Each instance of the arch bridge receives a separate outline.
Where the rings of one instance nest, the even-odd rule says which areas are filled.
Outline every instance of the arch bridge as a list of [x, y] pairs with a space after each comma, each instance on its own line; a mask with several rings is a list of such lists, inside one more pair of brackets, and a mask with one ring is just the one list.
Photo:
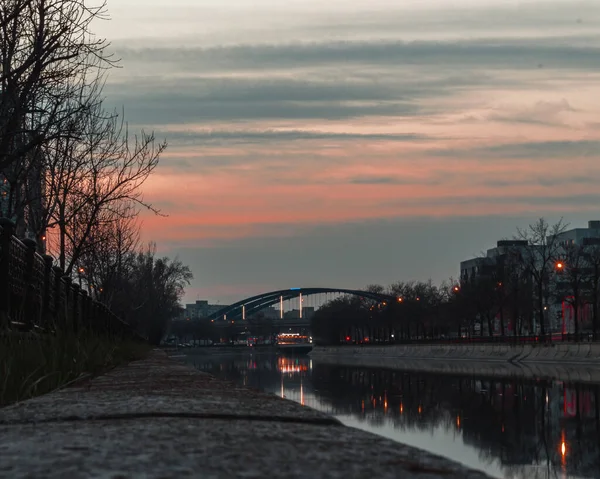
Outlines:
[[299, 298], [300, 305], [303, 297], [317, 294], [334, 293], [352, 295], [368, 299], [379, 302], [389, 302], [397, 300], [394, 296], [386, 294], [352, 289], [334, 288], [326, 288], [311, 287], [307, 288], [292, 288], [264, 293], [244, 299], [233, 304], [225, 307], [210, 315], [208, 319], [230, 319], [232, 320], [243, 319], [266, 308], [291, 299]]

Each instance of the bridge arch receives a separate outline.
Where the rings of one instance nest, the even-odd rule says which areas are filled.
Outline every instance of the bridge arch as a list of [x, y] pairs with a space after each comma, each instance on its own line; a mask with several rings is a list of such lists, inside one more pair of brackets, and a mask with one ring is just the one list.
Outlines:
[[328, 288], [310, 287], [308, 288], [292, 288], [263, 293], [245, 299], [225, 307], [210, 315], [209, 319], [222, 319], [226, 318], [232, 320], [241, 319], [244, 313], [248, 316], [268, 307], [278, 303], [283, 299], [284, 301], [299, 297], [300, 295], [307, 296], [326, 293], [338, 293], [357, 296], [367, 298], [378, 302], [395, 301], [395, 297], [391, 295], [360, 290], [337, 288]]

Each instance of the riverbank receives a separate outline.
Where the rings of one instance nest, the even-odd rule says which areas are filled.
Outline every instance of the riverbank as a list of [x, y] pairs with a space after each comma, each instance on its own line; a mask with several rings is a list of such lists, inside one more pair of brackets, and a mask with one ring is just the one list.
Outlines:
[[364, 367], [382, 367], [391, 369], [449, 374], [540, 379], [551, 379], [587, 383], [600, 383], [600, 344], [564, 344], [532, 346], [486, 345], [427, 345], [354, 347], [350, 346], [330, 347], [316, 346], [310, 354], [311, 358], [320, 363]]
[[0, 332], [0, 407], [46, 393], [78, 379], [99, 374], [122, 364], [145, 357], [151, 349], [148, 344], [106, 335], [91, 333], [76, 334], [69, 332], [58, 332], [54, 334], [44, 334], [13, 332]]
[[397, 478], [486, 478], [485, 474], [469, 470], [453, 462], [366, 432], [346, 427], [331, 417], [288, 400], [223, 381], [167, 358], [165, 352], [153, 351], [148, 357], [86, 382], [0, 410], [0, 433], [4, 439], [0, 452], [0, 477], [224, 477], [268, 477], [303, 478], [310, 477]]

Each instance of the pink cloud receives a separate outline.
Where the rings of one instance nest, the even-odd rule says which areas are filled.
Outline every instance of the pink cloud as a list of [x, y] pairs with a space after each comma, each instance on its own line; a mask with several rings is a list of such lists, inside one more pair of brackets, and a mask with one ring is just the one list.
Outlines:
[[[580, 182], [585, 175], [600, 178], [600, 164], [597, 157], [551, 158], [546, 159], [449, 157], [432, 156], [424, 150], [434, 144], [437, 151], [469, 145], [467, 141], [442, 140], [428, 145], [380, 141], [376, 148], [359, 140], [345, 140], [332, 152], [326, 151], [327, 163], [321, 158], [319, 142], [303, 142], [294, 147], [283, 144], [269, 145], [274, 149], [266, 151], [264, 145], [249, 145], [245, 152], [249, 163], [227, 164], [200, 172], [171, 169], [167, 168], [152, 178], [145, 187], [148, 200], [169, 205], [165, 212], [169, 218], [144, 216], [145, 229], [164, 240], [183, 241], [209, 241], [217, 239], [259, 235], [266, 225], [335, 223], [389, 217], [452, 216], [529, 213], [536, 207], [536, 198], [569, 196], [574, 193], [596, 195], [596, 187], [593, 182]], [[553, 211], [560, 213], [586, 208], [586, 205], [564, 204], [551, 205]], [[194, 156], [201, 165], [203, 149], [172, 153]], [[227, 158], [235, 158], [237, 152], [227, 147], [220, 152]], [[471, 142], [470, 146], [493, 147], [495, 142]]]

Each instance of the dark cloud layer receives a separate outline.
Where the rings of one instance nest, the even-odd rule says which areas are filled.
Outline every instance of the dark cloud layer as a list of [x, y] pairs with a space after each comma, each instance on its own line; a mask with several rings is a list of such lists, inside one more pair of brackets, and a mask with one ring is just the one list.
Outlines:
[[[171, 48], [121, 49], [124, 62], [135, 75], [107, 86], [107, 93], [113, 105], [127, 105], [127, 113], [133, 123], [144, 123], [150, 117], [163, 124], [183, 123], [242, 122], [253, 120], [339, 120], [373, 116], [411, 117], [448, 112], [448, 106], [437, 105], [430, 100], [450, 98], [457, 94], [495, 88], [536, 91], [540, 88], [539, 71], [545, 69], [594, 73], [600, 69], [600, 47], [571, 46], [556, 39], [439, 42], [350, 42], [291, 45], [279, 44], [201, 49]], [[524, 123], [544, 123], [544, 118], [525, 112], [515, 120]], [[135, 77], [136, 65], [156, 66], [142, 78]], [[511, 118], [496, 115], [495, 121], [511, 122]], [[525, 72], [533, 72], [534, 76], [526, 77]], [[494, 74], [499, 70], [504, 70], [501, 76]]]
[[324, 140], [347, 141], [358, 141], [362, 140], [377, 141], [410, 142], [432, 140], [433, 138], [427, 135], [417, 134], [370, 134], [336, 133], [316, 131], [288, 130], [274, 130], [254, 131], [242, 130], [238, 131], [232, 130], [227, 131], [221, 130], [208, 130], [206, 131], [182, 131], [168, 132], [169, 139], [177, 145], [196, 144], [201, 141], [205, 144], [234, 144], [239, 142], [246, 144], [262, 144], [276, 142], [315, 141]]
[[[153, 118], [163, 124], [200, 123], [210, 124], [216, 122], [235, 122], [253, 120], [281, 120], [285, 119], [298, 120], [316, 119], [333, 120], [356, 118], [364, 116], [415, 116], [422, 110], [415, 104], [404, 102], [385, 102], [364, 105], [346, 104], [340, 102], [310, 101], [299, 102], [287, 101], [261, 103], [254, 101], [229, 102], [209, 101], [191, 96], [186, 98], [158, 98], [150, 96], [141, 96], [132, 101], [126, 111], [127, 117], [135, 124], [145, 124], [148, 118]], [[118, 101], [117, 97], [113, 94], [112, 101]]]
[[133, 123], [146, 123], [150, 117], [163, 124], [190, 123], [206, 123], [253, 120], [308, 119], [334, 120], [370, 116], [414, 116], [425, 113], [424, 108], [417, 105], [417, 100], [451, 95], [456, 90], [472, 88], [489, 83], [491, 78], [483, 74], [442, 73], [421, 78], [405, 78], [402, 73], [393, 70], [380, 75], [379, 78], [359, 79], [353, 76], [345, 78], [320, 78], [318, 73], [311, 75], [311, 79], [228, 78], [162, 79], [139, 81], [132, 80], [124, 84], [112, 84], [107, 87], [107, 95], [113, 105], [127, 104], [126, 113]]
[[[398, 65], [412, 66], [435, 65], [440, 68], [461, 66], [482, 67], [497, 69], [536, 69], [540, 67], [561, 69], [596, 70], [600, 67], [600, 46], [581, 46], [581, 36], [562, 38], [542, 38], [513, 40], [501, 39], [481, 39], [454, 41], [385, 42], [342, 42], [266, 45], [245, 45], [210, 48], [166, 48], [120, 49], [119, 53], [125, 62], [143, 62], [147, 64], [173, 64], [184, 70], [206, 69], [224, 71], [247, 69], [256, 70], [267, 68], [301, 68], [342, 64], [355, 66]], [[590, 38], [592, 45], [597, 45], [600, 37]], [[569, 45], [577, 41], [578, 45]]]
[[486, 194], [482, 194], [479, 198], [475, 199], [471, 196], [456, 195], [430, 198], [416, 198], [404, 199], [387, 203], [387, 205], [395, 205], [400, 208], [414, 205], [423, 206], [454, 205], [458, 207], [468, 205], [472, 205], [476, 200], [479, 205], [488, 205], [493, 206], [502, 205], [506, 206], [517, 205], [526, 205], [531, 206], [531, 211], [550, 211], [554, 210], [558, 207], [580, 207], [586, 210], [600, 204], [600, 193], [579, 194], [572, 191], [568, 192], [562, 192], [558, 190], [555, 195], [545, 195], [533, 194], [529, 195], [499, 194], [497, 190], [491, 190]]
[[562, 141], [528, 142], [495, 145], [487, 147], [476, 147], [468, 149], [449, 149], [431, 150], [430, 153], [437, 156], [460, 158], [504, 159], [541, 160], [555, 158], [565, 158], [565, 167], [568, 167], [568, 163], [569, 158], [583, 157], [598, 157], [600, 160], [600, 141], [594, 140], [581, 140], [579, 141]]

